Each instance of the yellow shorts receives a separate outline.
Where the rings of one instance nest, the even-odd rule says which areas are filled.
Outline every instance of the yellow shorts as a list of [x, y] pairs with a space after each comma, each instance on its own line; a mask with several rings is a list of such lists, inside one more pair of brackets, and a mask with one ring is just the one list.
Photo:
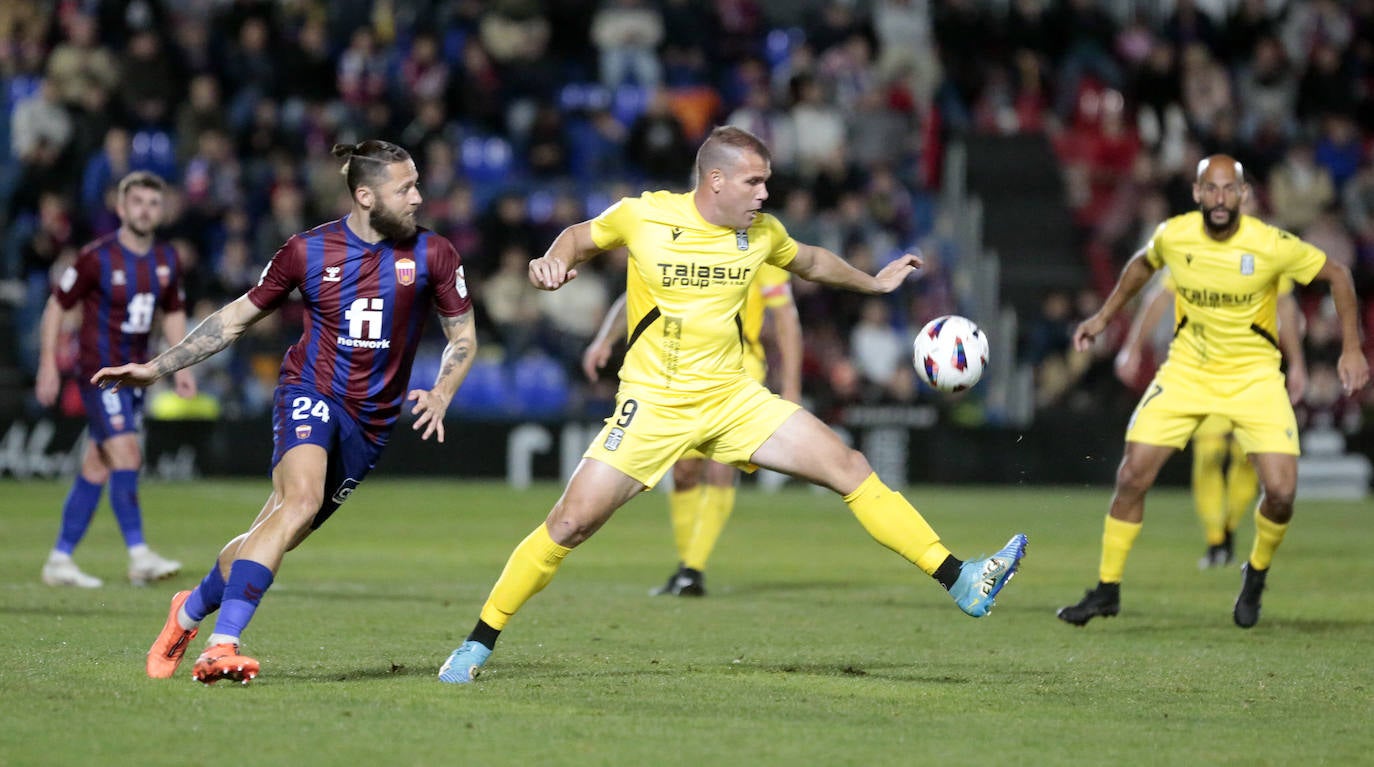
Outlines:
[[653, 487], [687, 450], [697, 447], [704, 457], [752, 471], [755, 467], [748, 461], [756, 451], [800, 406], [783, 399], [748, 377], [740, 376], [736, 382], [710, 391], [697, 393], [674, 393], [655, 388], [622, 384], [617, 396], [616, 408], [584, 455], [612, 466], [649, 487]]
[[1261, 453], [1300, 454], [1299, 436], [1295, 415], [1288, 398], [1283, 374], [1276, 369], [1260, 378], [1238, 383], [1232, 378], [1208, 377], [1189, 370], [1172, 370], [1165, 364], [1148, 387], [1131, 418], [1126, 435], [1127, 441], [1182, 449], [1203, 424], [1214, 434], [1229, 423], [1241, 448], [1246, 454]]
[[[746, 351], [744, 355], [744, 369], [749, 376], [761, 384], [766, 384], [767, 369], [765, 360], [757, 354]], [[680, 457], [684, 459], [692, 459], [701, 460], [706, 458], [705, 454], [697, 448], [691, 448]]]

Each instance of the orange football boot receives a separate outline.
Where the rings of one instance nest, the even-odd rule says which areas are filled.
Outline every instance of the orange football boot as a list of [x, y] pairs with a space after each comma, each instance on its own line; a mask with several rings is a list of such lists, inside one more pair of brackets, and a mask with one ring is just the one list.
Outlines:
[[187, 590], [178, 592], [172, 598], [170, 608], [166, 622], [159, 635], [147, 653], [146, 664], [147, 675], [151, 678], [163, 679], [172, 677], [179, 665], [191, 640], [197, 635], [199, 628], [183, 629], [177, 621], [178, 612], [191, 593]]
[[207, 648], [198, 658], [193, 667], [193, 677], [204, 684], [211, 684], [223, 678], [246, 684], [258, 675], [260, 668], [259, 662], [252, 658], [238, 654], [238, 645], [233, 643], [221, 643]]

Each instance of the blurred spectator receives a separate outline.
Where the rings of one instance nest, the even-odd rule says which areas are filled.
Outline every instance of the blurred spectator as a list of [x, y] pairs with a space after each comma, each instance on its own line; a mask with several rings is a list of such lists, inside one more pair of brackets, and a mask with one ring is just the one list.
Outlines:
[[891, 311], [885, 298], [870, 297], [864, 301], [861, 314], [849, 337], [849, 355], [859, 376], [864, 399], [870, 401], [908, 401], [914, 395], [914, 383], [910, 361], [911, 351], [907, 337], [892, 324]]
[[207, 130], [216, 130], [227, 134], [229, 129], [228, 116], [223, 104], [218, 80], [210, 73], [200, 73], [191, 78], [188, 88], [188, 99], [179, 106], [175, 115], [175, 126], [178, 139], [177, 160], [183, 165], [199, 145], [201, 133]]
[[682, 189], [686, 185], [695, 150], [688, 140], [684, 128], [671, 108], [667, 92], [659, 88], [653, 92], [648, 107], [630, 126], [625, 145], [625, 156], [650, 180], [674, 189]]
[[54, 84], [59, 100], [70, 105], [85, 104], [88, 91], [94, 89], [108, 93], [114, 90], [119, 81], [120, 73], [117, 60], [108, 49], [99, 44], [95, 18], [79, 10], [63, 15], [60, 24], [66, 39], [54, 48], [47, 61], [47, 77]]
[[495, 273], [483, 278], [479, 285], [481, 301], [504, 350], [507, 363], [512, 364], [534, 347], [539, 333], [540, 309], [540, 292], [530, 289], [528, 271], [531, 253], [519, 244], [510, 244], [501, 250], [498, 256], [499, 266]]
[[578, 276], [555, 291], [535, 291], [540, 317], [540, 344], [549, 355], [560, 361], [568, 373], [574, 377], [580, 374], [582, 353], [595, 335], [611, 301], [600, 261], [583, 263], [578, 269]]
[[1269, 179], [1269, 194], [1272, 211], [1272, 223], [1291, 232], [1299, 232], [1315, 220], [1319, 213], [1334, 201], [1336, 193], [1329, 171], [1315, 163], [1313, 148], [1309, 143], [1300, 140], [1290, 148], [1283, 162], [1274, 169]]
[[795, 76], [792, 83], [793, 106], [790, 112], [797, 140], [797, 167], [803, 178], [814, 177], [825, 163], [844, 160], [845, 124], [843, 114], [833, 103], [827, 100], [820, 82], [810, 75], [803, 74]]
[[592, 42], [599, 52], [599, 78], [604, 86], [613, 90], [629, 82], [642, 88], [651, 90], [658, 87], [662, 79], [662, 70], [656, 49], [665, 37], [662, 15], [658, 9], [644, 0], [605, 0], [593, 16], [590, 34]]
[[22, 178], [16, 198], [23, 207], [31, 207], [36, 200], [36, 190], [63, 188], [70, 179], [62, 161], [73, 132], [72, 120], [58, 99], [56, 87], [44, 78], [35, 94], [22, 101], [14, 108], [11, 124], [11, 151], [22, 167]]

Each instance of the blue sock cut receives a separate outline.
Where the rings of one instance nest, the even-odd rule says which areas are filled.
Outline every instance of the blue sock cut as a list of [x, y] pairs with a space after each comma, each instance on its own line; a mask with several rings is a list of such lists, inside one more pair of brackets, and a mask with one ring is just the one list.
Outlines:
[[94, 484], [78, 474], [63, 507], [61, 529], [54, 549], [69, 555], [85, 535], [103, 491], [103, 484]]
[[216, 561], [201, 582], [198, 587], [194, 589], [184, 604], [188, 617], [198, 622], [202, 620], [211, 613], [220, 608], [223, 601], [226, 589], [226, 583], [221, 573], [218, 561]]
[[138, 498], [137, 486], [138, 470], [116, 470], [111, 473], [110, 482], [111, 504], [126, 545], [130, 547], [144, 543], [141, 515]]
[[224, 598], [213, 633], [228, 636], [239, 637], [252, 618], [264, 593], [271, 585], [274, 579], [272, 571], [262, 564], [251, 560], [240, 559], [233, 562], [224, 593]]

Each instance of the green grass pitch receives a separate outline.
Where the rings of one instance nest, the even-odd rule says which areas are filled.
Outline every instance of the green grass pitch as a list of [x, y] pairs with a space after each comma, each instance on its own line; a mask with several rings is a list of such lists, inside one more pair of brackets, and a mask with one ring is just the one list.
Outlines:
[[[262, 676], [252, 684], [203, 687], [189, 679], [189, 661], [175, 680], [146, 680], [142, 657], [161, 624], [171, 592], [195, 585], [222, 543], [243, 530], [266, 497], [267, 481], [144, 482], [142, 491], [149, 541], [187, 566], [181, 577], [146, 589], [124, 581], [125, 554], [107, 504], [77, 554], [80, 565], [107, 582], [95, 592], [47, 588], [37, 575], [57, 529], [66, 482], [0, 482], [0, 765], [765, 765], [1106, 764], [1353, 765], [1374, 761], [1374, 590], [1370, 557], [1374, 512], [1369, 503], [1304, 502], [1272, 568], [1260, 626], [1244, 632], [1230, 622], [1239, 571], [1197, 571], [1203, 544], [1186, 493], [1170, 488], [1152, 493], [1145, 528], [1127, 566], [1122, 616], [1073, 629], [1053, 616], [1094, 582], [1108, 488], [909, 488], [907, 493], [959, 556], [991, 552], [1016, 530], [1030, 535], [1029, 557], [989, 618], [970, 620], [926, 576], [872, 541], [835, 496], [794, 486], [770, 496], [745, 488], [707, 575], [707, 599], [649, 598], [675, 564], [664, 497], [656, 492], [635, 500], [566, 562], [557, 579], [511, 623], [479, 683], [461, 688], [436, 682], [437, 667], [465, 636], [512, 547], [541, 520], [560, 489], [549, 484], [518, 492], [498, 484], [387, 478], [384, 471], [361, 487], [330, 523], [290, 556], [245, 638], [245, 651], [263, 661]], [[1254, 525], [1244, 524], [1239, 547], [1248, 553]]]

